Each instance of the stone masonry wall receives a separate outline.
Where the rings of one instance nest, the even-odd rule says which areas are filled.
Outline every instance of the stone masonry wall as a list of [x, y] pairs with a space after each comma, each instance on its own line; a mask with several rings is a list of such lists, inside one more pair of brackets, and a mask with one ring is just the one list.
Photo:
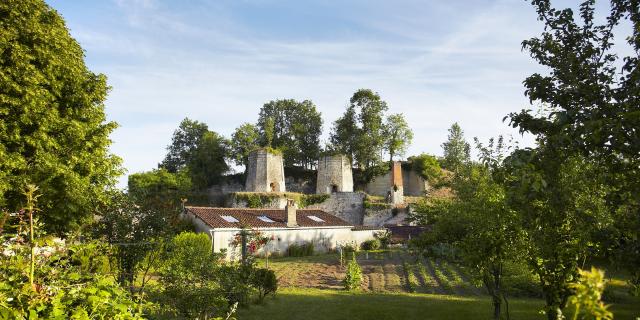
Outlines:
[[252, 192], [285, 192], [286, 188], [285, 187], [284, 170], [282, 156], [269, 153], [265, 150], [261, 149], [253, 152], [249, 156], [249, 161], [247, 169], [247, 179], [245, 185], [245, 191]]
[[345, 156], [341, 155], [336, 155], [332, 156], [325, 156], [319, 160], [317, 168], [317, 179], [316, 194], [328, 194], [334, 192], [334, 186], [337, 192], [353, 192], [353, 180], [351, 166], [349, 159]]
[[357, 225], [361, 225], [363, 221], [364, 211], [363, 201], [365, 196], [362, 192], [337, 192], [336, 193], [332, 193], [328, 199], [322, 203], [313, 205], [306, 207], [309, 209], [319, 209], [339, 217], [350, 223]]

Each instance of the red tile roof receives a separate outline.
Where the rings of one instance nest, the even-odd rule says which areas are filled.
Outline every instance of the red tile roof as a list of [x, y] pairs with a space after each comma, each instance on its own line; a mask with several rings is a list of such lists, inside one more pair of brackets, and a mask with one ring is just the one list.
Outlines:
[[[193, 214], [212, 228], [281, 228], [286, 227], [286, 214], [284, 209], [265, 209], [231, 208], [197, 207], [186, 206], [185, 211], [190, 214]], [[299, 227], [321, 227], [354, 226], [340, 218], [320, 210], [306, 209], [298, 209], [296, 216], [297, 223]], [[220, 216], [231, 216], [239, 222], [228, 222]], [[261, 216], [265, 216], [275, 222], [266, 222], [257, 218]], [[315, 216], [325, 221], [324, 222], [314, 221], [308, 216]]]

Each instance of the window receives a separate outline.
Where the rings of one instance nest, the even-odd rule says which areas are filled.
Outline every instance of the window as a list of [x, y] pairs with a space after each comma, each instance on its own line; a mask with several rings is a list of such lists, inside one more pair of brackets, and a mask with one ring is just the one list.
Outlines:
[[269, 223], [273, 223], [276, 221], [274, 221], [268, 217], [266, 216], [258, 216], [257, 218], [262, 221], [265, 222]]
[[235, 218], [236, 217], [225, 215], [224, 215], [219, 216], [227, 222], [232, 223], [236, 223], [240, 221]]
[[325, 222], [324, 220], [314, 215], [310, 215], [309, 217], [308, 215], [308, 218], [314, 221], [319, 222]]

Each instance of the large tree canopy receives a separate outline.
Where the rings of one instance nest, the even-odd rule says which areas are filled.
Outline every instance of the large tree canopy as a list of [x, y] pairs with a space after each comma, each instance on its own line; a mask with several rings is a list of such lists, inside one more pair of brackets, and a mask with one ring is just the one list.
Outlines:
[[[524, 110], [510, 115], [512, 126], [537, 136], [538, 148], [531, 150], [520, 150], [509, 158], [508, 165], [515, 175], [509, 190], [511, 204], [522, 213], [531, 244], [531, 265], [542, 280], [549, 320], [559, 318], [570, 291], [569, 284], [576, 277], [578, 261], [589, 252], [596, 252], [603, 243], [593, 238], [593, 231], [612, 235], [608, 250], [624, 252], [623, 262], [632, 274], [636, 285], [640, 285], [640, 253], [640, 235], [636, 226], [640, 225], [639, 205], [640, 173], [640, 73], [638, 66], [640, 59], [640, 3], [636, 0], [611, 0], [610, 10], [603, 24], [596, 24], [595, 1], [583, 1], [579, 6], [578, 19], [570, 8], [560, 10], [553, 8], [549, 0], [533, 0], [532, 4], [545, 27], [544, 32], [538, 37], [524, 41], [523, 46], [539, 64], [548, 68], [548, 74], [535, 73], [524, 81], [526, 95], [540, 111]], [[626, 39], [631, 54], [620, 58], [619, 54], [626, 51], [614, 48], [614, 37], [624, 28], [615, 28], [623, 21], [631, 25], [631, 32]], [[611, 228], [611, 221], [625, 221], [613, 230], [606, 231], [601, 228]]]
[[166, 169], [170, 172], [176, 172], [186, 166], [190, 160], [193, 151], [198, 145], [205, 133], [209, 131], [207, 124], [186, 118], [181, 121], [179, 128], [174, 131], [171, 144], [167, 148], [167, 153], [165, 158], [159, 166]]
[[282, 100], [275, 100], [264, 104], [260, 111], [258, 122], [258, 126], [261, 135], [262, 145], [282, 150], [285, 164], [287, 166], [293, 166], [312, 167], [316, 163], [320, 153], [320, 136], [322, 132], [323, 121], [320, 112], [316, 111], [316, 106], [310, 100], [305, 100], [301, 102], [291, 99], [286, 99]]
[[0, 2], [0, 118], [0, 206], [7, 207], [12, 210], [21, 207], [23, 200], [21, 192], [27, 183], [38, 184], [42, 195], [37, 204], [48, 214], [41, 216], [50, 231], [61, 232], [69, 230], [91, 215], [98, 203], [106, 199], [105, 190], [115, 184], [115, 178], [121, 174], [120, 159], [109, 153], [109, 135], [116, 127], [115, 123], [106, 121], [104, 103], [108, 89], [105, 75], [95, 74], [85, 66], [83, 48], [71, 37], [60, 15], [41, 0], [9, 0]]
[[350, 104], [344, 114], [334, 122], [333, 130], [331, 134], [331, 144], [330, 148], [350, 156], [357, 166], [362, 169], [365, 169], [379, 164], [381, 152], [385, 147], [385, 124], [383, 123], [384, 115], [388, 108], [386, 102], [382, 100], [378, 94], [368, 89], [361, 89], [356, 91], [350, 100]]

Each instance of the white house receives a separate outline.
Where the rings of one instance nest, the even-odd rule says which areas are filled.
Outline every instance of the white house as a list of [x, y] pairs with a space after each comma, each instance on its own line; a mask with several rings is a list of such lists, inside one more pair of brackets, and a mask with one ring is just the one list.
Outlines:
[[197, 232], [203, 232], [208, 234], [212, 241], [213, 252], [217, 252], [226, 249], [228, 260], [238, 256], [239, 252], [234, 252], [231, 243], [240, 231], [249, 229], [259, 231], [264, 235], [274, 239], [256, 253], [261, 254], [270, 253], [285, 254], [288, 247], [292, 244], [313, 243], [315, 252], [325, 252], [343, 244], [359, 245], [366, 240], [374, 239], [374, 234], [385, 229], [351, 225], [340, 218], [320, 210], [310, 209], [296, 209], [294, 200], [288, 200], [287, 206], [283, 209], [218, 208], [212, 207], [201, 207], [185, 206], [184, 211], [184, 217], [193, 223]]

